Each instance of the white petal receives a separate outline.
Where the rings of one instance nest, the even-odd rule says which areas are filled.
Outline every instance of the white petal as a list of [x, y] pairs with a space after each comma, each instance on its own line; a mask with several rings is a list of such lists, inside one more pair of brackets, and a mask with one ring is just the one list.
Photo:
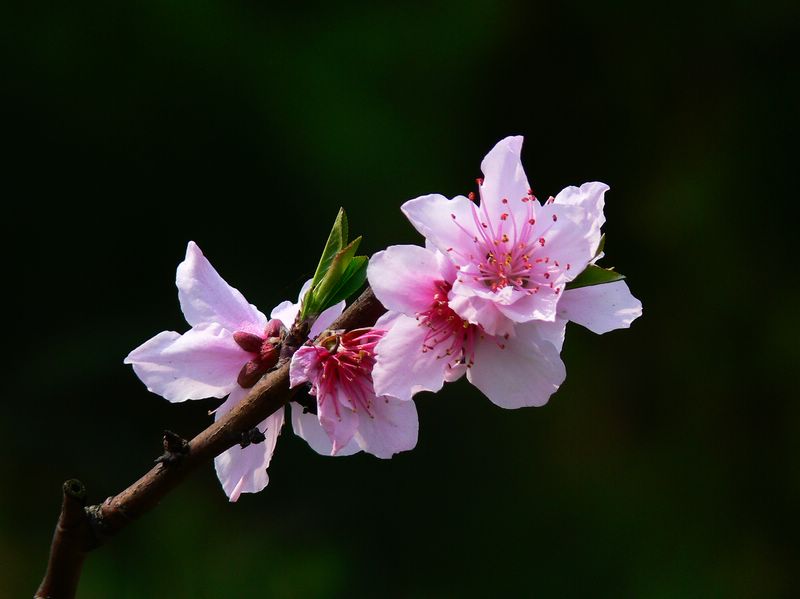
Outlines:
[[240, 330], [261, 334], [266, 324], [266, 317], [247, 301], [239, 291], [226, 283], [208, 261], [194, 242], [189, 242], [185, 260], [178, 266], [176, 278], [181, 308], [188, 323], [192, 326], [213, 323], [219, 323], [232, 332]]
[[375, 348], [376, 362], [372, 372], [373, 382], [376, 395], [388, 395], [403, 400], [410, 400], [415, 393], [426, 390], [436, 392], [442, 388], [448, 364], [448, 360], [439, 358], [436, 350], [423, 352], [423, 343], [429, 330], [413, 318], [401, 315], [390, 329], [378, 343]]
[[[215, 470], [226, 494], [232, 503], [237, 501], [241, 493], [254, 493], [263, 490], [269, 482], [267, 470], [276, 446], [277, 440], [284, 422], [284, 407], [280, 409], [259, 424], [257, 428], [264, 433], [266, 438], [264, 442], [250, 445], [245, 448], [235, 445], [215, 458]], [[215, 413], [215, 419], [218, 420], [227, 413], [246, 396], [249, 390], [237, 386], [226, 401]]]
[[578, 323], [598, 334], [602, 334], [612, 330], [629, 327], [632, 322], [642, 314], [642, 303], [632, 295], [625, 281], [616, 281], [611, 283], [582, 287], [566, 291], [558, 306], [558, 313], [559, 317]]
[[395, 245], [374, 254], [370, 260], [367, 272], [370, 285], [378, 300], [389, 310], [397, 311], [412, 316], [429, 308], [437, 291], [435, 283], [444, 279], [440, 273], [440, 264], [436, 253], [418, 246], [408, 245]]
[[511, 409], [527, 406], [543, 406], [558, 388], [565, 378], [566, 372], [557, 350], [551, 343], [543, 339], [537, 328], [537, 323], [525, 323], [516, 326], [516, 337], [505, 340], [487, 337], [476, 343], [475, 363], [467, 372], [468, 380], [484, 393], [492, 402], [501, 407]]
[[399, 452], [413, 449], [416, 445], [418, 436], [418, 419], [416, 407], [413, 401], [406, 401], [385, 397], [377, 397], [372, 405], [372, 416], [363, 410], [359, 411], [359, 426], [354, 438], [363, 450], [380, 458], [387, 459]]
[[162, 332], [132, 351], [125, 359], [125, 363], [132, 364], [135, 372], [149, 390], [173, 402], [210, 397], [222, 397], [229, 393], [236, 384], [237, 377], [244, 364], [250, 359], [250, 355], [239, 347], [233, 339], [231, 332], [217, 324], [193, 328], [182, 335], [175, 332]]
[[[302, 407], [295, 403], [291, 403], [291, 412], [292, 426], [295, 434], [304, 439], [314, 451], [322, 455], [328, 456], [332, 455], [333, 449], [333, 445], [328, 435], [323, 429], [319, 422], [317, 415], [310, 413], [304, 413]], [[348, 445], [335, 454], [337, 456], [351, 455], [361, 450], [354, 438]]]

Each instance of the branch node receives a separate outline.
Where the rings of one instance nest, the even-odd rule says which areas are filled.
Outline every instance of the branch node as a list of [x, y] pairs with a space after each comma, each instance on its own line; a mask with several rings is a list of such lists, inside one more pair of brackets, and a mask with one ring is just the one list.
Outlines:
[[177, 462], [189, 452], [189, 442], [172, 431], [165, 430], [163, 436], [163, 443], [164, 453], [154, 460], [156, 464], [162, 464], [168, 466]]

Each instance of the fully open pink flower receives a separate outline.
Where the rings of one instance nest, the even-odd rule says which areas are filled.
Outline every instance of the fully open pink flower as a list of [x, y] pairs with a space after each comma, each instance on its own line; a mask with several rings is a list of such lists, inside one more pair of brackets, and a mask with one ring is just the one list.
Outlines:
[[392, 326], [376, 346], [377, 359], [373, 372], [375, 392], [407, 400], [419, 390], [438, 391], [445, 381], [455, 380], [466, 372], [468, 380], [499, 406], [506, 408], [543, 405], [565, 379], [565, 369], [559, 355], [566, 321], [511, 323], [502, 335], [493, 335], [480, 325], [468, 322], [454, 311], [451, 300], [457, 275], [456, 267], [442, 253], [416, 246], [392, 246], [373, 256], [368, 267], [368, 277], [373, 290], [393, 319]]
[[504, 138], [486, 156], [481, 165], [485, 177], [480, 183], [480, 205], [461, 195], [450, 200], [438, 194], [423, 196], [405, 203], [401, 209], [421, 234], [452, 261], [458, 272], [452, 284], [449, 306], [467, 322], [480, 325], [486, 334], [503, 335], [512, 331], [514, 323], [556, 320], [558, 301], [566, 283], [576, 277], [592, 259], [600, 239], [600, 227], [603, 222], [603, 194], [609, 188], [601, 183], [588, 183], [579, 188], [569, 188], [541, 206], [530, 189], [520, 159], [522, 136]]
[[[181, 334], [169, 330], [160, 333], [131, 352], [125, 359], [149, 390], [173, 402], [210, 397], [229, 397], [214, 413], [217, 420], [227, 413], [247, 395], [249, 389], [277, 359], [274, 343], [282, 325], [291, 326], [299, 308], [299, 303], [284, 302], [273, 310], [270, 321], [237, 290], [226, 283], [208, 261], [194, 242], [189, 242], [185, 260], [178, 266], [176, 280], [181, 308], [191, 330]], [[281, 408], [257, 427], [267, 436], [265, 442], [242, 447], [234, 446], [216, 458], [215, 467], [223, 488], [231, 501], [236, 501], [242, 492], [258, 492], [268, 484], [267, 470], [284, 420], [284, 412]], [[344, 302], [322, 313], [312, 329], [312, 336], [329, 326], [343, 309]]]
[[413, 401], [403, 401], [383, 395], [375, 395], [371, 373], [375, 362], [375, 346], [385, 333], [384, 327], [390, 325], [384, 316], [373, 329], [360, 329], [343, 333], [333, 332], [318, 339], [316, 344], [300, 348], [293, 356], [290, 368], [290, 383], [292, 387], [305, 383], [311, 383], [311, 394], [317, 398], [317, 415], [304, 413], [292, 407], [293, 426], [296, 433], [306, 439], [318, 453], [332, 455], [347, 455], [363, 450], [380, 458], [390, 458], [395, 453], [416, 447], [418, 428], [417, 412]]

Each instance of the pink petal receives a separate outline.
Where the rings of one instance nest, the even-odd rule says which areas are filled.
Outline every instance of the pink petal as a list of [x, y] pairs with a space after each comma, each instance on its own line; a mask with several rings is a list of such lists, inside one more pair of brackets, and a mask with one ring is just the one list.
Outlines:
[[196, 327], [181, 335], [175, 332], [162, 332], [132, 351], [123, 361], [127, 364], [132, 364], [135, 372], [149, 390], [173, 402], [210, 397], [221, 397], [229, 393], [235, 387], [238, 374], [244, 364], [250, 359], [250, 355], [240, 348], [233, 339], [231, 332], [217, 324]]
[[248, 303], [240, 292], [226, 283], [208, 261], [194, 242], [189, 242], [185, 260], [178, 266], [176, 278], [181, 308], [188, 323], [192, 326], [211, 323], [219, 323], [232, 332], [240, 330], [256, 333], [262, 333], [268, 319], [256, 307]]
[[292, 426], [295, 434], [304, 439], [314, 451], [322, 455], [331, 456], [331, 455], [342, 456], [351, 455], [361, 450], [355, 439], [352, 439], [351, 442], [334, 454], [333, 449], [333, 444], [329, 437], [320, 424], [317, 415], [310, 413], [304, 413], [303, 408], [295, 403], [291, 404], [291, 412]]
[[[498, 142], [481, 163], [481, 169], [484, 174], [484, 181], [480, 188], [481, 204], [496, 221], [500, 214], [504, 212], [512, 212], [517, 222], [524, 222], [528, 217], [527, 213], [528, 207], [521, 199], [528, 197], [529, 185], [520, 158], [523, 141], [523, 136], [509, 136]], [[502, 204], [503, 199], [508, 201]]]
[[456, 295], [456, 285], [450, 295], [449, 305], [462, 319], [474, 324], [478, 324], [490, 335], [504, 335], [513, 333], [514, 322], [501, 311], [501, 304], [492, 297], [488, 298], [475, 295], [470, 296]]
[[429, 330], [413, 318], [405, 316], [399, 316], [393, 326], [376, 345], [376, 362], [372, 372], [373, 382], [376, 395], [387, 395], [408, 401], [415, 393], [426, 390], [436, 392], [442, 388], [449, 360], [438, 358], [436, 350], [423, 352], [423, 343]]
[[406, 401], [385, 397], [377, 397], [371, 406], [372, 416], [363, 410], [359, 411], [359, 426], [354, 438], [363, 450], [376, 456], [385, 459], [391, 458], [395, 453], [412, 449], [416, 446], [418, 434], [418, 420], [416, 407], [413, 401]]
[[340, 390], [336, 389], [332, 394], [325, 397], [321, 402], [318, 396], [318, 416], [320, 424], [332, 442], [331, 455], [336, 455], [346, 448], [353, 438], [359, 423], [358, 414], [345, 405], [350, 403], [349, 398], [342, 398]]
[[[474, 245], [475, 226], [472, 209], [474, 205], [465, 196], [457, 196], [450, 200], [439, 194], [431, 194], [405, 202], [401, 208], [403, 212], [417, 230], [440, 251], [446, 255], [450, 254], [467, 256], [473, 251]], [[455, 263], [464, 263], [464, 259], [454, 257]]]
[[291, 328], [295, 321], [301, 305], [302, 300], [311, 285], [312, 279], [308, 279], [302, 286], [296, 303], [286, 300], [282, 302], [271, 311], [270, 318], [280, 320], [287, 329]]
[[600, 229], [605, 222], [604, 209], [604, 193], [610, 189], [606, 184], [599, 182], [588, 182], [578, 187], [570, 186], [561, 191], [555, 198], [555, 204], [576, 205], [582, 207], [585, 211], [587, 219], [593, 232], [593, 239], [597, 240], [594, 247], [594, 251], [596, 251], [600, 236]]
[[549, 342], [543, 339], [537, 328], [538, 323], [517, 324], [516, 336], [507, 340], [498, 340], [488, 337], [480, 340], [476, 345], [474, 365], [466, 371], [469, 381], [479, 389], [495, 404], [503, 408], [514, 409], [526, 406], [543, 406], [564, 380], [566, 375], [564, 366], [555, 347]]
[[322, 311], [312, 326], [310, 330], [309, 338], [312, 339], [314, 338], [330, 326], [342, 313], [346, 304], [344, 300]]
[[542, 321], [551, 322], [555, 320], [557, 311], [557, 305], [561, 296], [550, 289], [544, 286], [538, 293], [530, 295], [524, 292], [520, 294], [515, 302], [508, 305], [498, 303], [496, 307], [504, 316], [515, 322]]
[[435, 283], [444, 279], [440, 273], [440, 264], [435, 253], [419, 246], [407, 245], [395, 245], [374, 254], [370, 260], [367, 273], [370, 285], [379, 301], [389, 310], [401, 312], [409, 316], [428, 309], [436, 292]]
[[551, 343], [556, 349], [560, 353], [563, 347], [565, 336], [567, 321], [558, 317], [554, 322], [536, 321], [529, 324], [535, 325], [537, 333], [542, 340]]
[[[284, 422], [284, 407], [280, 409], [258, 425], [258, 429], [264, 433], [266, 438], [264, 442], [250, 445], [245, 448], [235, 445], [215, 458], [215, 469], [225, 492], [231, 502], [237, 501], [241, 493], [254, 493], [263, 490], [269, 482], [267, 470], [276, 446], [277, 440]], [[217, 420], [226, 414], [247, 395], [248, 391], [237, 386], [229, 397], [215, 413]]]
[[[544, 246], [537, 252], [536, 257], [546, 257], [554, 263], [558, 261], [561, 271], [557, 276], [549, 281], [558, 286], [577, 277], [594, 257], [600, 238], [600, 232], [595, 222], [581, 206], [555, 203], [547, 203], [537, 210], [537, 222], [532, 234], [532, 238], [542, 238], [545, 242]], [[566, 269], [568, 263], [570, 268]]]
[[303, 346], [296, 351], [292, 357], [290, 364], [290, 389], [307, 382], [313, 382], [317, 378], [321, 363], [318, 356], [318, 350], [310, 346]]
[[642, 303], [632, 295], [625, 281], [616, 281], [612, 283], [583, 287], [566, 291], [558, 306], [558, 313], [559, 317], [578, 323], [599, 335], [615, 329], [628, 328], [632, 322], [642, 314]]

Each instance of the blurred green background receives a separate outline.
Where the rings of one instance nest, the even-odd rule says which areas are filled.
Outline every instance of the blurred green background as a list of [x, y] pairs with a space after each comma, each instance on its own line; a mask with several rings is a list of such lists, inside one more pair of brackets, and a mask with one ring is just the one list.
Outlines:
[[397, 597], [797, 597], [800, 476], [797, 283], [791, 205], [797, 202], [798, 66], [791, 55], [800, 18], [797, 2], [676, 2], [540, 3], [495, 1], [376, 4], [286, 3], [281, 8], [233, 0], [80, 2], [3, 5], [4, 113], [6, 241], [7, 360], [0, 471], [0, 597], [30, 597], [42, 576], [64, 479], [79, 476], [96, 502], [124, 488], [150, 467], [165, 427], [190, 436], [206, 425], [211, 401], [172, 405], [147, 391], [122, 360], [129, 350], [162, 329], [185, 330], [173, 277], [188, 240], [196, 240], [226, 279], [265, 311], [296, 293], [314, 265], [337, 208], [344, 205], [369, 254], [393, 243], [422, 243], [398, 210], [403, 201], [431, 191], [451, 195], [471, 191], [483, 155], [506, 134], [525, 134], [524, 164], [540, 198], [591, 179], [607, 182], [607, 261], [626, 274], [646, 313], [630, 330], [598, 337], [572, 324], [564, 352], [569, 378], [544, 409], [501, 411], [463, 382], [417, 398], [422, 427], [418, 448], [386, 463], [365, 455], [335, 459], [318, 456], [286, 429], [280, 440], [267, 491], [228, 505], [209, 464], [155, 510], [87, 559], [80, 598]]

